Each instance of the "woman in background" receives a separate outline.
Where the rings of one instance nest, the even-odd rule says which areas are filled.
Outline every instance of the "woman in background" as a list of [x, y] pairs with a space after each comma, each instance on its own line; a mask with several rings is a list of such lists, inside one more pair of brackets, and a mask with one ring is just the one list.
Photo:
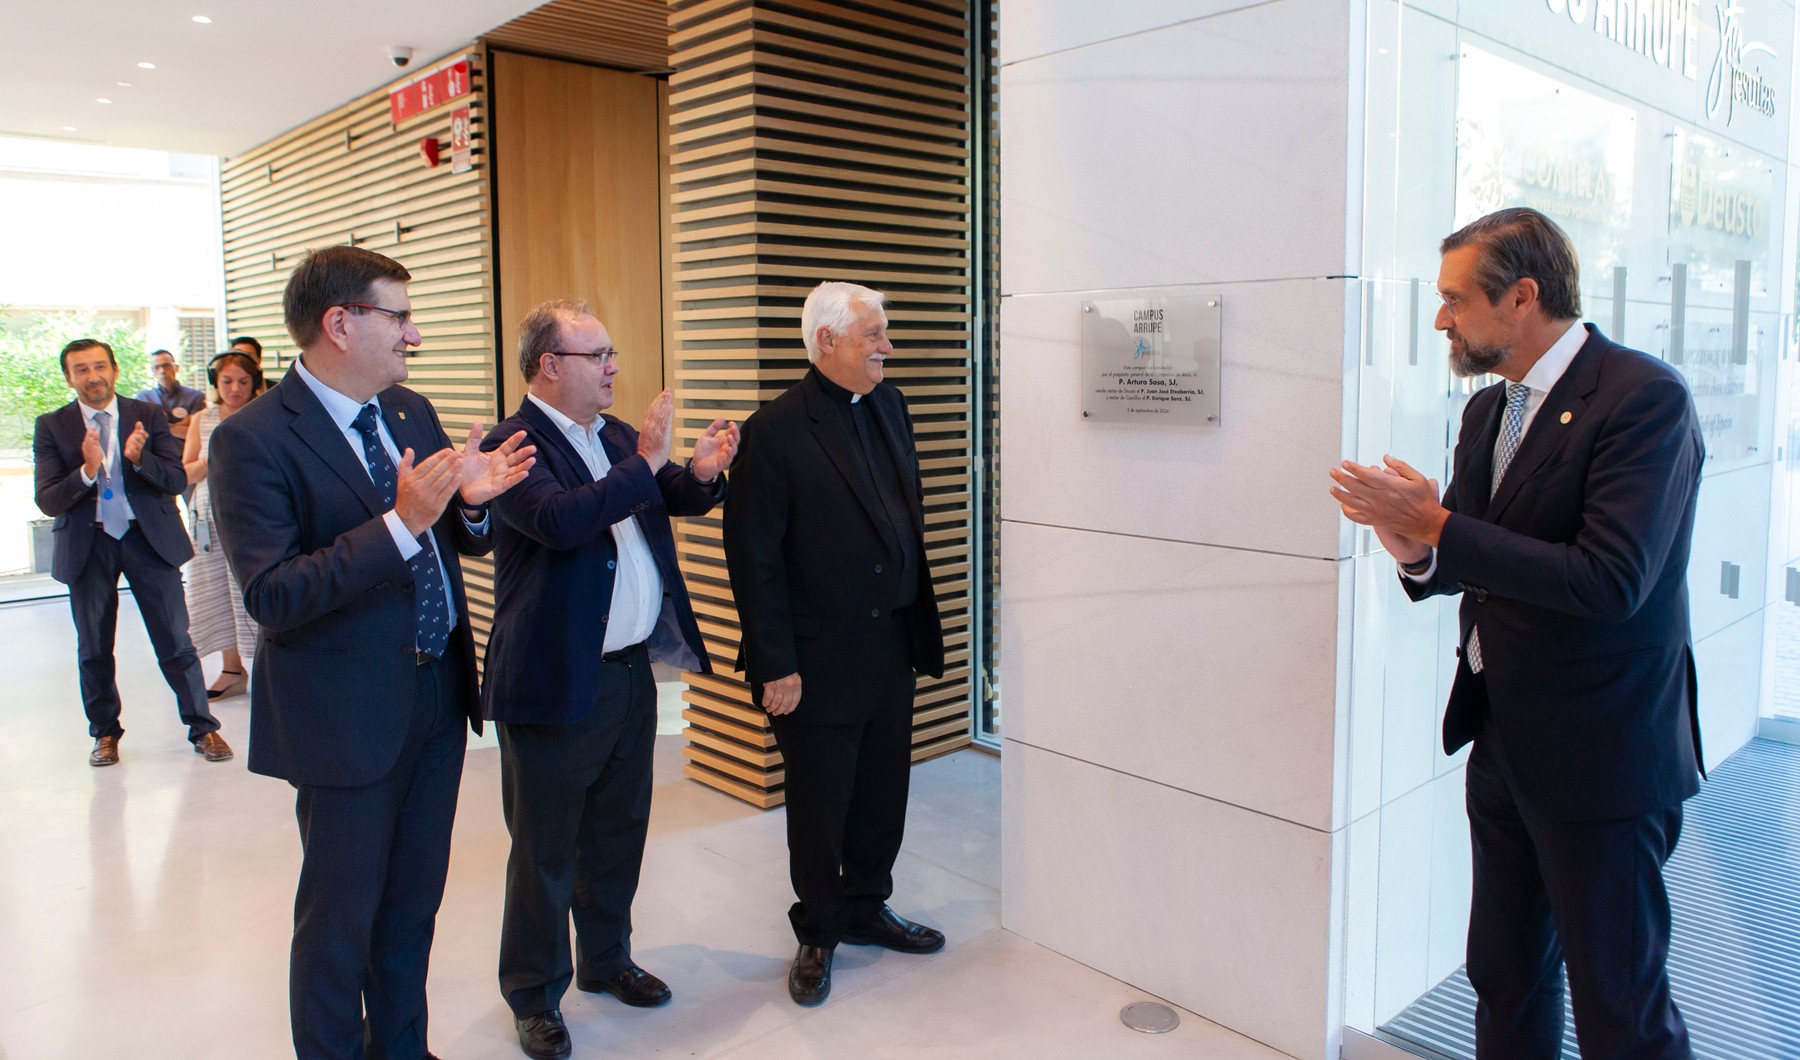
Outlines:
[[230, 350], [214, 358], [206, 372], [214, 390], [214, 401], [198, 414], [185, 442], [184, 459], [189, 485], [196, 487], [192, 506], [195, 555], [189, 564], [187, 594], [191, 637], [197, 654], [203, 657], [216, 651], [222, 653], [222, 672], [207, 692], [210, 700], [244, 693], [248, 682], [246, 662], [254, 655], [256, 628], [244, 610], [242, 594], [226, 563], [225, 554], [215, 534], [214, 505], [229, 500], [213, 497], [207, 480], [209, 448], [214, 428], [262, 391], [262, 374], [254, 356]]

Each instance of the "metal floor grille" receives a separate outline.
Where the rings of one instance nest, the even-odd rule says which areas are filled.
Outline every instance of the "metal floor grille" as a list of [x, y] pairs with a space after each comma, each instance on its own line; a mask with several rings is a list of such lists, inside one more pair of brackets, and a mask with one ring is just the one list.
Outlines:
[[[1687, 803], [1682, 838], [1665, 871], [1675, 918], [1669, 969], [1675, 998], [1687, 1022], [1697, 1056], [1722, 1060], [1792, 1060], [1800, 1057], [1800, 747], [1758, 738], [1736, 753], [1711, 774], [1700, 794]], [[1421, 1054], [1473, 1060], [1474, 994], [1461, 968], [1380, 1029], [1400, 1044], [1419, 1046]], [[1578, 1060], [1572, 1014], [1565, 1023], [1564, 1059]]]

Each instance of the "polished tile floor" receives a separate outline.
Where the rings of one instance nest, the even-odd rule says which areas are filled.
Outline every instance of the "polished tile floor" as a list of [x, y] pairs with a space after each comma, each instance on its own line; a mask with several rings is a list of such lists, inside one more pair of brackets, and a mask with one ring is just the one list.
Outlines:
[[[0, 671], [7, 675], [0, 710], [0, 1060], [270, 1058], [288, 1055], [286, 952], [299, 851], [288, 786], [246, 772], [247, 699], [228, 699], [217, 711], [239, 758], [211, 765], [190, 752], [128, 596], [121, 610], [119, 655], [126, 727], [120, 766], [93, 771], [76, 689], [73, 634], [64, 602], [0, 606]], [[756, 811], [681, 778], [678, 736], [660, 738], [652, 832], [635, 912], [637, 959], [672, 985], [676, 1000], [661, 1010], [638, 1010], [572, 991], [564, 1007], [580, 1057], [1087, 1058], [1175, 1057], [1278, 1058], [1281, 1054], [1187, 1013], [1170, 1035], [1146, 1036], [1122, 1027], [1116, 1013], [1142, 992], [999, 928], [999, 760], [970, 750], [928, 763], [916, 770], [906, 846], [897, 869], [896, 908], [947, 931], [951, 946], [925, 958], [847, 946], [841, 951], [832, 999], [817, 1010], [798, 1009], [785, 996], [784, 977], [794, 945], [783, 915], [788, 902], [782, 813]], [[498, 754], [490, 739], [472, 743], [467, 760], [448, 889], [440, 916], [430, 982], [433, 1050], [448, 1060], [518, 1057], [509, 1016], [498, 995], [494, 967], [507, 839], [499, 811]]]

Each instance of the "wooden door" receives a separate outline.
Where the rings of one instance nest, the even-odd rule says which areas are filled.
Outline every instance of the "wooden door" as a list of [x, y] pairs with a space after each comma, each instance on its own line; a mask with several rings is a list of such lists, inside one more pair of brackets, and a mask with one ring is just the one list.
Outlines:
[[503, 345], [501, 375], [503, 411], [510, 416], [526, 393], [517, 353], [517, 327], [533, 306], [552, 298], [590, 300], [621, 354], [612, 413], [635, 426], [663, 385], [663, 259], [660, 82], [654, 77], [499, 51], [492, 54], [495, 237]]

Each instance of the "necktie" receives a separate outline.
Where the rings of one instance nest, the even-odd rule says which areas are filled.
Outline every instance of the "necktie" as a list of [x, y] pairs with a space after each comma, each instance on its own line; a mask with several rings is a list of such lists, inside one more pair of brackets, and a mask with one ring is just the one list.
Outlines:
[[[416, 648], [419, 652], [440, 659], [447, 648], [449, 628], [445, 589], [430, 530], [416, 537], [422, 548], [407, 561], [415, 583]], [[397, 470], [378, 436], [376, 405], [369, 404], [362, 407], [352, 425], [362, 435], [365, 459], [372, 479], [386, 506], [394, 504], [397, 494]]]
[[104, 532], [115, 539], [122, 539], [129, 530], [129, 518], [126, 512], [123, 490], [122, 475], [115, 474], [109, 466], [120, 463], [111, 456], [119, 444], [112, 426], [112, 415], [103, 411], [94, 414], [93, 421], [98, 432], [103, 458], [97, 485], [99, 490], [98, 511]]
[[[1521, 383], [1507, 383], [1506, 388], [1506, 403], [1490, 489], [1490, 497], [1496, 492], [1522, 440], [1525, 409], [1530, 395], [1530, 388]], [[1478, 628], [1471, 633], [1466, 655], [1471, 672], [1479, 673], [1483, 670]]]

